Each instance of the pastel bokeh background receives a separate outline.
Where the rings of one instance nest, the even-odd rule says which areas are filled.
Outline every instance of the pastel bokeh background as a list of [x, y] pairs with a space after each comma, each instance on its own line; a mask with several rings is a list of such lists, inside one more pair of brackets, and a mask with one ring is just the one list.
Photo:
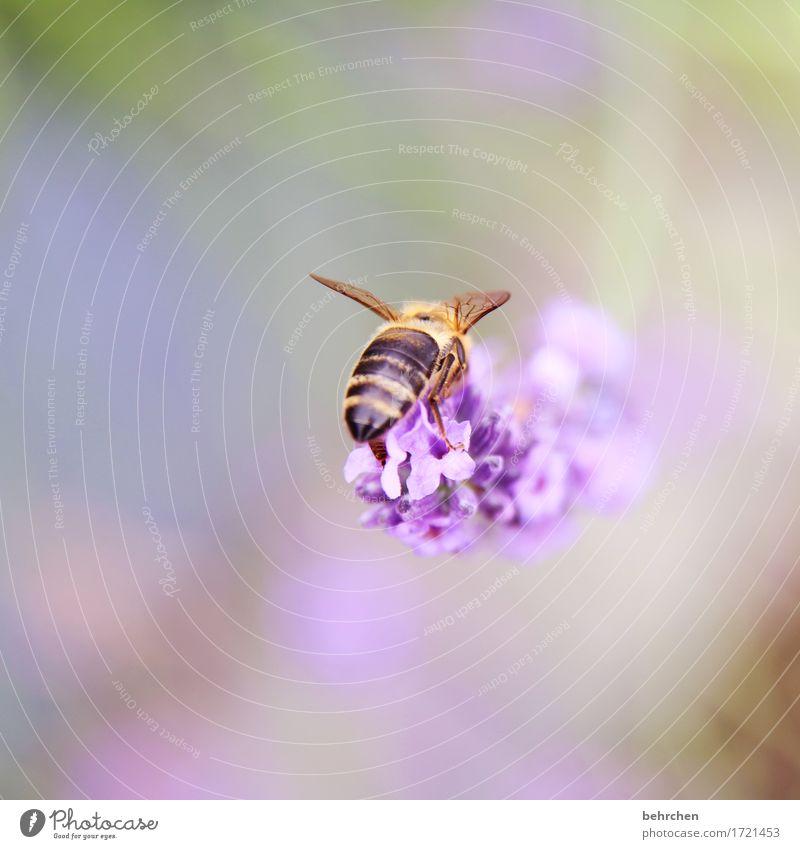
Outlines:
[[[800, 4], [741, 2], [389, 2], [126, 2], [1, 0], [0, 5], [0, 234], [0, 435], [0, 793], [4, 797], [577, 797], [797, 797], [800, 792], [800, 618], [798, 614], [799, 360]], [[361, 509], [341, 473], [350, 446], [339, 417], [344, 382], [375, 321], [344, 299], [334, 300], [305, 276], [312, 270], [361, 282], [388, 299], [441, 298], [470, 287], [511, 289], [511, 304], [479, 328], [513, 359], [551, 301], [570, 298], [604, 308], [633, 340], [636, 367], [630, 390], [641, 412], [649, 480], [632, 506], [611, 516], [585, 517], [565, 544], [535, 560], [500, 558], [484, 548], [466, 555], [421, 558], [358, 522]]]

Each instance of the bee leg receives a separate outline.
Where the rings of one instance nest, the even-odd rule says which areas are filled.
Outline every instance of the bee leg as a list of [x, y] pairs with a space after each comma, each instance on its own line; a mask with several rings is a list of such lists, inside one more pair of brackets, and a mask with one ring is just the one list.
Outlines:
[[441, 436], [449, 450], [457, 450], [465, 448], [462, 442], [457, 445], [453, 445], [447, 436], [439, 408], [438, 403], [440, 398], [436, 395], [432, 394], [429, 399], [429, 403], [436, 423]]
[[382, 467], [385, 466], [388, 454], [386, 449], [385, 440], [382, 438], [377, 438], [368, 442], [370, 448], [373, 454]]
[[439, 407], [439, 403], [442, 399], [444, 392], [457, 374], [461, 367], [455, 360], [454, 354], [449, 354], [446, 359], [445, 363], [441, 370], [441, 376], [434, 387], [429, 397], [429, 403], [440, 434], [449, 450], [459, 450], [464, 448], [464, 444], [460, 443], [456, 445], [452, 444], [447, 436]]

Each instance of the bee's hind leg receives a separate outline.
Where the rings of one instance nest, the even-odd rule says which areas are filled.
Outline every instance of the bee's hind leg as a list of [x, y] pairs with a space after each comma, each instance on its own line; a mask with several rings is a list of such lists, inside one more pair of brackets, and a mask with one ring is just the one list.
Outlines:
[[446, 445], [449, 450], [459, 450], [464, 448], [464, 444], [460, 443], [456, 445], [452, 444], [447, 436], [439, 408], [438, 404], [440, 399], [437, 394], [432, 394], [429, 398], [429, 403], [439, 432]]
[[449, 450], [459, 450], [465, 448], [463, 443], [453, 445], [447, 436], [439, 407], [440, 402], [448, 387], [460, 373], [462, 368], [461, 364], [456, 362], [455, 357], [452, 353], [447, 356], [445, 363], [441, 370], [441, 376], [431, 392], [428, 400], [439, 432]]

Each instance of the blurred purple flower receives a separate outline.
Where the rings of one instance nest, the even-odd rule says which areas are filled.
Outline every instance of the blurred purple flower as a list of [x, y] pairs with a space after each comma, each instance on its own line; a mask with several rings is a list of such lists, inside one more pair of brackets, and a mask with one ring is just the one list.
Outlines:
[[363, 526], [382, 528], [422, 555], [463, 551], [488, 534], [499, 535], [499, 545], [525, 559], [573, 535], [571, 517], [576, 508], [623, 510], [643, 485], [649, 456], [626, 397], [631, 374], [631, 350], [627, 339], [603, 313], [584, 304], [550, 304], [543, 314], [543, 337], [526, 356], [521, 384], [501, 373], [491, 400], [480, 389], [489, 384], [490, 364], [486, 352], [478, 347], [471, 356], [469, 380], [442, 405], [443, 419], [449, 441], [464, 448], [448, 450], [436, 427], [426, 397], [389, 432], [386, 442], [388, 460], [382, 469], [367, 445], [354, 448], [343, 471], [348, 482], [356, 481], [356, 495], [373, 506], [362, 515]]

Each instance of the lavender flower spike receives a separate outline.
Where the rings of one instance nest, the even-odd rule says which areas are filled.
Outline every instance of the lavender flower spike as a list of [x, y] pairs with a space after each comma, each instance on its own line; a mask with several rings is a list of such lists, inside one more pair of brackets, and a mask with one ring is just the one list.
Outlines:
[[[363, 526], [383, 528], [418, 553], [426, 555], [464, 551], [481, 540], [528, 560], [574, 533], [573, 516], [578, 509], [619, 509], [627, 505], [643, 486], [647, 454], [625, 398], [631, 365], [629, 341], [602, 313], [586, 305], [556, 303], [545, 309], [542, 338], [526, 356], [521, 381], [501, 372], [494, 375], [495, 392], [487, 398], [481, 388], [490, 384], [491, 366], [486, 349], [474, 348], [466, 383], [442, 404], [443, 421], [450, 443], [464, 447], [449, 451], [434, 422], [425, 397], [386, 435], [387, 461], [382, 469], [366, 444], [353, 449], [343, 471], [348, 482], [355, 482], [358, 496], [372, 505], [362, 516]], [[378, 503], [374, 493], [384, 493]]]

